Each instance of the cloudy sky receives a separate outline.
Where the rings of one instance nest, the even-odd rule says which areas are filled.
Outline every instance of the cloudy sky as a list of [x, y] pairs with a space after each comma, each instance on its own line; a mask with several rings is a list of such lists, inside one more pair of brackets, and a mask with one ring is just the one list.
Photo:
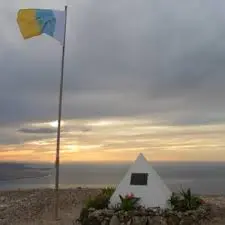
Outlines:
[[[151, 160], [225, 160], [225, 16], [225, 2], [221, 0], [216, 1], [210, 0], [138, 0], [68, 0], [68, 21], [63, 106], [63, 126], [61, 148], [61, 160], [66, 161], [100, 161], [133, 160], [139, 152], [143, 152]], [[21, 36], [16, 21], [17, 11], [21, 8], [47, 8], [62, 9], [67, 1], [59, 0], [8, 0], [0, 4], [0, 107], [0, 160], [35, 161], [54, 161], [56, 141], [56, 126], [60, 73], [61, 47], [57, 41], [45, 35], [24, 41]]]

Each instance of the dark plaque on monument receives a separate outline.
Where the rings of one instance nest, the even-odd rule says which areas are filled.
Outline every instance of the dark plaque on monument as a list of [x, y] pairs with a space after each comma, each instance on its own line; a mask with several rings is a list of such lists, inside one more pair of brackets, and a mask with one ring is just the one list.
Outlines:
[[143, 185], [141, 186], [147, 185], [148, 181], [148, 173], [132, 173], [131, 176], [130, 185]]

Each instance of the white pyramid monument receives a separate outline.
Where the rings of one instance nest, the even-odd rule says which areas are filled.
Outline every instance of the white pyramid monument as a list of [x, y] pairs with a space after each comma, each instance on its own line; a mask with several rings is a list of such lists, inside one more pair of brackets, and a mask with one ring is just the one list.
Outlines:
[[111, 197], [109, 206], [112, 207], [117, 205], [120, 201], [119, 195], [124, 196], [127, 194], [133, 193], [135, 197], [139, 197], [140, 199], [139, 204], [145, 207], [155, 207], [168, 208], [168, 202], [167, 202], [170, 197], [172, 193], [171, 192], [161, 179], [157, 173], [150, 165], [146, 159], [143, 155], [144, 154], [140, 154], [135, 161], [131, 166]]

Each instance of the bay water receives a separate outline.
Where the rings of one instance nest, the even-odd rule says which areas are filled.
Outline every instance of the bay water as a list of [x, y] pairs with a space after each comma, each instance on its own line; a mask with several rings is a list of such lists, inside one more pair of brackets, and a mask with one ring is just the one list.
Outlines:
[[[225, 195], [225, 162], [153, 162], [151, 164], [172, 191], [176, 191], [181, 188], [191, 188], [194, 193], [208, 195]], [[130, 166], [130, 163], [101, 163], [97, 164], [85, 163], [78, 163], [74, 164], [62, 164], [60, 167], [60, 188], [90, 187], [98, 188], [108, 186], [116, 186], [121, 180]], [[33, 188], [54, 188], [55, 169], [52, 165], [48, 165], [50, 168], [47, 176], [36, 178], [25, 178], [21, 177], [18, 179], [12, 180], [0, 181], [0, 190], [32, 189]], [[33, 167], [37, 167], [37, 165], [33, 165]], [[39, 165], [40, 169], [42, 165]]]

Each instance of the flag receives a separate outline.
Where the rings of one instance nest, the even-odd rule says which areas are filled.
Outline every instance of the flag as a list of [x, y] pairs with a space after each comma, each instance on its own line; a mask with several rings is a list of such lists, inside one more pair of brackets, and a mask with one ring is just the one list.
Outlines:
[[18, 13], [17, 18], [17, 22], [19, 26], [20, 30], [21, 33], [24, 39], [28, 39], [37, 36], [44, 34], [48, 35], [52, 37], [58, 41], [63, 45], [64, 43], [65, 21], [65, 11], [54, 10], [44, 9], [21, 9]]

